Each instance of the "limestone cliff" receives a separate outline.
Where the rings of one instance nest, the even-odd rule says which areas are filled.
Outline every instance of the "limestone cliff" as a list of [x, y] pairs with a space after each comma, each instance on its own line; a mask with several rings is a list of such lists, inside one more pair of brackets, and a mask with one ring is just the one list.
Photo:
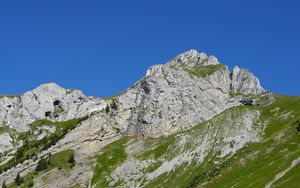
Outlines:
[[[114, 107], [111, 113], [112, 123], [119, 127], [122, 133], [135, 134], [139, 134], [156, 137], [170, 134], [190, 128], [206, 120], [210, 119], [216, 115], [231, 107], [239, 105], [251, 95], [253, 96], [268, 95], [268, 92], [261, 87], [257, 78], [251, 73], [244, 69], [240, 69], [236, 67], [233, 71], [230, 71], [227, 66], [220, 64], [216, 58], [194, 50], [190, 50], [178, 56], [164, 65], [155, 65], [149, 68], [144, 79], [129, 89], [123, 94], [115, 98], [112, 102]], [[231, 95], [236, 93], [236, 96]]]

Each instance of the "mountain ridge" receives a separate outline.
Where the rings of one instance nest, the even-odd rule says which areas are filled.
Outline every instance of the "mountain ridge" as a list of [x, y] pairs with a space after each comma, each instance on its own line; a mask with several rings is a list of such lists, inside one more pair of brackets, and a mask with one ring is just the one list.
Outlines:
[[[14, 179], [19, 172], [25, 179], [24, 187], [34, 182], [32, 186], [37, 187], [66, 187], [73, 185], [80, 187], [168, 187], [162, 182], [168, 182], [177, 187], [191, 186], [196, 187], [203, 183], [209, 185], [207, 172], [203, 175], [203, 169], [207, 164], [207, 160], [216, 160], [208, 169], [217, 167], [220, 163], [225, 163], [242, 150], [253, 143], [263, 143], [268, 130], [274, 120], [276, 113], [281, 117], [280, 122], [291, 122], [297, 118], [298, 114], [293, 105], [286, 107], [282, 110], [281, 101], [288, 102], [284, 97], [275, 95], [262, 88], [258, 79], [249, 71], [236, 66], [230, 71], [227, 66], [220, 63], [217, 58], [195, 50], [190, 50], [177, 56], [165, 64], [151, 66], [146, 72], [145, 77], [123, 92], [115, 96], [104, 99], [86, 96], [79, 90], [65, 89], [54, 83], [43, 84], [35, 89], [17, 97], [0, 97], [0, 153], [2, 153], [0, 160], [0, 183], [4, 182], [14, 187]], [[52, 155], [59, 156], [63, 152], [74, 153], [76, 163], [75, 167], [66, 165], [63, 171], [60, 166], [55, 166]], [[41, 160], [49, 160], [48, 170], [34, 173], [36, 167]], [[172, 181], [169, 176], [175, 173], [180, 179]], [[111, 165], [106, 167], [103, 161]], [[50, 179], [44, 183], [43, 178]], [[218, 178], [219, 174], [210, 177]]]

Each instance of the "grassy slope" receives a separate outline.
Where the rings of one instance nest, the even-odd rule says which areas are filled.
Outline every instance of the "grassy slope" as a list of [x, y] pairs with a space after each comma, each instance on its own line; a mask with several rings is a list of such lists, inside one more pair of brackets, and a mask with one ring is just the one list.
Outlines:
[[[220, 162], [217, 166], [214, 162], [215, 158], [213, 153], [209, 154], [201, 165], [194, 161], [191, 163], [184, 163], [169, 172], [164, 173], [152, 181], [142, 180], [142, 187], [218, 187], [262, 187], [274, 178], [276, 174], [287, 168], [293, 160], [300, 156], [300, 135], [297, 131], [295, 122], [300, 119], [300, 97], [276, 96], [276, 102], [268, 106], [260, 107], [237, 107], [229, 110], [210, 121], [214, 125], [207, 129], [208, 125], [204, 123], [190, 130], [166, 137], [156, 138], [158, 139], [150, 138], [144, 139], [144, 143], [145, 151], [135, 153], [134, 157], [141, 160], [153, 160], [157, 161], [143, 171], [149, 173], [154, 171], [161, 166], [163, 160], [170, 160], [176, 156], [180, 152], [176, 146], [181, 137], [188, 135], [194, 138], [183, 147], [183, 152], [195, 147], [199, 144], [197, 138], [202, 137], [206, 130], [210, 130], [216, 127], [221, 130], [218, 126], [222, 125], [223, 117], [232, 116], [233, 120], [241, 112], [252, 110], [257, 110], [261, 112], [260, 121], [267, 124], [263, 137], [263, 142], [249, 144], [234, 155], [227, 159], [217, 160]], [[120, 140], [107, 146], [103, 153], [97, 156], [98, 162], [94, 173], [93, 184], [100, 183], [101, 187], [108, 187], [108, 180], [110, 175], [118, 165], [121, 165], [126, 158], [125, 147], [126, 140]], [[284, 176], [291, 180], [290, 185], [296, 182], [297, 177], [293, 173], [289, 173]], [[279, 186], [282, 181], [277, 181]], [[295, 171], [300, 169], [294, 168]]]
[[[223, 132], [227, 117], [229, 116], [233, 119], [237, 119], [241, 115], [240, 111], [247, 111], [252, 109], [244, 106], [242, 107], [236, 107], [228, 110], [209, 121], [203, 123], [189, 130], [166, 137], [164, 137], [157, 139], [159, 144], [157, 147], [141, 154], [148, 159], [157, 159], [161, 157], [158, 161], [163, 160], [170, 160], [178, 155], [183, 153], [192, 151], [196, 149], [201, 143], [206, 136], [206, 135], [211, 134], [212, 139], [214, 137], [215, 133]], [[184, 163], [172, 170], [161, 175], [155, 179], [149, 182], [145, 182], [145, 187], [195, 187], [199, 182], [206, 181], [219, 174], [221, 169], [223, 167], [222, 160], [216, 157], [217, 153], [214, 151], [210, 151], [210, 152], [201, 165], [200, 165], [194, 160], [190, 163]], [[177, 147], [183, 137], [187, 137], [186, 136], [190, 137], [187, 143], [181, 148], [182, 146]], [[220, 161], [219, 165], [214, 164], [214, 160]], [[222, 133], [218, 134], [222, 136]], [[152, 171], [156, 170], [154, 168]]]
[[[287, 168], [291, 163], [294, 160], [300, 156], [300, 136], [297, 132], [295, 123], [300, 117], [300, 97], [295, 97], [277, 96], [277, 101], [271, 105], [260, 109], [262, 113], [261, 121], [269, 122], [265, 132], [264, 139], [262, 142], [255, 144], [250, 144], [241, 150], [226, 162], [226, 167], [221, 171], [221, 175], [201, 186], [202, 187], [254, 187], [263, 187], [276, 176], [276, 174]], [[282, 115], [290, 112], [292, 112], [292, 116], [286, 119]]]
[[274, 187], [283, 188], [288, 188], [286, 187], [294, 188], [299, 187], [300, 183], [300, 164], [297, 165], [297, 166], [292, 169], [286, 174], [276, 182], [274, 183]]
[[96, 156], [96, 159], [97, 163], [94, 169], [94, 172], [92, 180], [92, 185], [95, 185], [95, 187], [109, 187], [108, 184], [109, 183], [106, 178], [117, 166], [118, 165], [128, 158], [124, 149], [124, 144], [129, 140], [126, 137], [106, 146], [102, 154]]
[[[150, 160], [155, 160], [156, 162], [152, 163], [148, 168], [143, 169], [143, 173], [151, 173], [161, 166], [164, 160], [171, 160], [179, 154], [192, 150], [200, 144], [207, 131], [216, 132], [223, 127], [215, 125], [220, 125], [225, 117], [230, 116], [233, 118], [240, 116], [240, 109], [248, 109], [248, 107], [238, 107], [223, 113], [209, 122], [213, 124], [204, 123], [192, 129], [173, 135], [167, 137], [153, 138], [147, 138], [142, 140], [144, 150], [136, 153], [130, 154], [131, 158], [135, 158], [141, 161]], [[190, 164], [185, 163], [168, 173], [164, 173], [152, 181], [148, 182], [145, 178], [137, 181], [141, 182], [146, 187], [159, 187], [163, 186], [184, 187], [197, 176], [201, 174], [205, 180], [218, 173], [218, 170], [208, 157], [204, 162], [203, 165], [198, 165], [195, 161]], [[96, 168], [94, 172], [94, 177], [97, 177], [97, 181], [92, 180], [92, 185], [99, 181], [102, 182], [100, 187], [108, 187], [109, 181], [109, 177], [117, 165], [121, 165], [125, 158], [119, 158], [125, 150], [125, 146], [127, 141], [121, 140], [108, 145], [105, 149], [104, 153], [97, 156], [98, 160], [97, 166], [102, 167], [101, 170]], [[177, 145], [184, 136], [191, 136], [191, 139], [182, 147], [178, 147]], [[113, 162], [113, 168], [107, 168], [107, 163]], [[135, 138], [129, 138], [132, 142], [129, 143], [135, 143]], [[120, 181], [121, 187], [126, 185], [122, 185], [122, 180]], [[118, 160], [114, 160], [116, 156]], [[132, 179], [132, 181], [136, 181], [136, 179]], [[122, 153], [120, 155], [116, 153]]]
[[198, 77], [207, 77], [207, 76], [212, 74], [217, 71], [224, 69], [226, 69], [226, 66], [221, 64], [216, 64], [218, 65], [208, 65], [204, 66], [202, 65], [198, 65], [192, 68], [190, 68], [186, 66], [182, 66], [183, 70], [184, 70], [190, 74]]

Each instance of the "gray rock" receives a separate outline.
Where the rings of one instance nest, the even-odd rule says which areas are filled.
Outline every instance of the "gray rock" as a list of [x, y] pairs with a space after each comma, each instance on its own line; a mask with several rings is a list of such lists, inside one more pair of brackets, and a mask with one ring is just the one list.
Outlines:
[[256, 95], [264, 93], [265, 91], [261, 86], [259, 81], [252, 73], [245, 69], [241, 69], [237, 66], [235, 66], [232, 72], [232, 88], [233, 92], [238, 93], [247, 94], [245, 95], [251, 94]]
[[3, 152], [8, 151], [12, 149], [13, 149], [12, 139], [8, 133], [0, 133], [0, 154], [5, 153]]
[[[88, 97], [78, 90], [65, 89], [53, 83], [44, 84], [33, 90], [26, 93], [19, 97], [7, 98], [9, 97], [0, 98], [0, 128], [5, 126], [19, 133], [31, 130], [30, 124], [37, 120], [46, 119], [53, 121], [65, 121], [76, 118], [80, 118], [105, 109], [107, 103], [102, 99], [94, 97]], [[9, 135], [3, 134], [0, 138], [2, 139], [0, 143], [0, 153], [7, 151], [12, 149], [12, 140]], [[44, 131], [41, 135], [37, 136], [37, 140], [41, 139], [48, 134]]]
[[52, 121], [65, 121], [71, 119], [83, 117], [92, 113], [103, 110], [107, 105], [105, 101], [101, 99], [94, 97], [86, 97], [81, 91], [77, 90], [68, 90], [61, 87], [53, 83], [51, 83], [42, 85], [35, 89], [26, 93], [20, 97], [10, 98], [5, 97], [0, 99], [0, 125], [6, 122], [10, 127], [14, 129], [18, 132], [22, 132], [30, 130], [29, 124], [39, 119], [48, 119]]
[[239, 69], [235, 68], [232, 74], [227, 67], [218, 70], [204, 78], [191, 75], [182, 69], [180, 65], [185, 65], [191, 68], [198, 66], [216, 65], [220, 63], [213, 56], [209, 57], [203, 53], [199, 53], [193, 49], [178, 56], [174, 59], [164, 65], [156, 65], [149, 68], [144, 79], [131, 88], [124, 94], [120, 96], [114, 101], [113, 110], [110, 117], [115, 121], [111, 123], [119, 128], [122, 133], [133, 134], [138, 134], [157, 137], [158, 136], [172, 134], [192, 127], [211, 118], [229, 108], [240, 104], [241, 98], [229, 96], [231, 92], [237, 93], [258, 95], [266, 91], [260, 85], [258, 79], [251, 73], [243, 69]]
[[[65, 172], [63, 171], [59, 172], [55, 169], [46, 174], [42, 174], [38, 177], [35, 178], [35, 183], [34, 187], [52, 187], [54, 184], [58, 187], [66, 187], [66, 185], [85, 184], [88, 180], [92, 178], [93, 173], [89, 163], [90, 162], [90, 158], [101, 152], [104, 146], [119, 139], [121, 135], [117, 131], [108, 124], [104, 113], [93, 114], [88, 120], [84, 121], [74, 129], [70, 131], [67, 135], [53, 146], [39, 154], [38, 157], [46, 156], [50, 153], [52, 154], [69, 149], [73, 149], [75, 151], [76, 165], [70, 172]], [[8, 184], [14, 181], [17, 173], [21, 172], [21, 176], [24, 176], [28, 173], [33, 171], [36, 167], [38, 160], [34, 161], [31, 159], [29, 159], [20, 164], [13, 168], [1, 174], [0, 175], [0, 185], [2, 180], [6, 180]], [[48, 176], [48, 181], [42, 181], [41, 178], [45, 176]], [[42, 128], [50, 132], [54, 130], [44, 127]]]
[[216, 57], [212, 56], [207, 56], [205, 53], [201, 52], [201, 53], [196, 50], [192, 49], [190, 50], [185, 52], [181, 54], [176, 57], [170, 62], [169, 63], [171, 64], [175, 62], [176, 63], [178, 63], [186, 65], [190, 67], [195, 67], [193, 66], [201, 64], [205, 66], [210, 65], [215, 65], [219, 64], [219, 63]]

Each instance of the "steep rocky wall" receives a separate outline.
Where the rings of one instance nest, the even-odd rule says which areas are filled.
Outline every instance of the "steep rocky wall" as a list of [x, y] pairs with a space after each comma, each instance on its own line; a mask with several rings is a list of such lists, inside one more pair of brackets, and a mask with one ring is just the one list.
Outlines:
[[[242, 99], [250, 95], [257, 96], [267, 92], [260, 86], [258, 79], [253, 74], [246, 70], [237, 68], [231, 71], [224, 65], [219, 64], [216, 58], [194, 50], [190, 50], [178, 56], [164, 65], [156, 65], [149, 68], [144, 79], [118, 97], [113, 102], [113, 108], [111, 113], [112, 123], [119, 127], [121, 132], [129, 134], [137, 134], [151, 136], [156, 136], [167, 135], [190, 128], [202, 122], [211, 118], [229, 108], [234, 106], [241, 105]], [[203, 74], [202, 71], [209, 71], [209, 74]], [[235, 96], [230, 95], [233, 93], [240, 94]]]

